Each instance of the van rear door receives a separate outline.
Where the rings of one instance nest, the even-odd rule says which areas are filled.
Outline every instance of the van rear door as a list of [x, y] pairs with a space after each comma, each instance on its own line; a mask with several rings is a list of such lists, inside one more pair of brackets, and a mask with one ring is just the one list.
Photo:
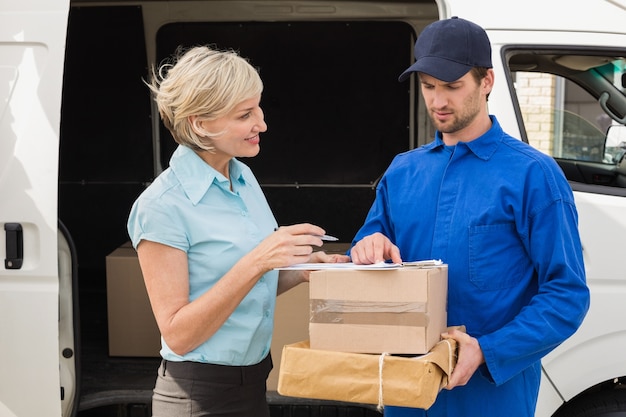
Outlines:
[[57, 195], [59, 130], [63, 64], [69, 0], [31, 0], [9, 1], [0, 1], [0, 120], [0, 253], [2, 257], [0, 269], [0, 405], [0, 416], [62, 416], [59, 362], [59, 295], [57, 251]]

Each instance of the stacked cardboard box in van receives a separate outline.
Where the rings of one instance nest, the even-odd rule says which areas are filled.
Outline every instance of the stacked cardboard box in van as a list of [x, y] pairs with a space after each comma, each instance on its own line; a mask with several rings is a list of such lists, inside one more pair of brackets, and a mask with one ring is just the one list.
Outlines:
[[160, 348], [160, 334], [150, 304], [136, 252], [129, 242], [120, 246], [106, 257], [107, 307], [109, 352], [109, 356], [148, 357], [158, 357]]

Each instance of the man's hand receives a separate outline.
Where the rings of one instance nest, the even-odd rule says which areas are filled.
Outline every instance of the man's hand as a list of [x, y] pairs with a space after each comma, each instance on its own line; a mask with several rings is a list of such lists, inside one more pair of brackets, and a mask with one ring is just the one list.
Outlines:
[[446, 389], [450, 390], [457, 386], [465, 386], [469, 380], [481, 364], [485, 362], [482, 350], [477, 340], [466, 333], [456, 329], [453, 329], [448, 332], [441, 335], [444, 338], [450, 338], [456, 340], [458, 347], [458, 355], [457, 362], [452, 374], [449, 379]]
[[374, 233], [374, 234], [367, 236], [355, 244], [351, 251], [351, 258], [353, 263], [358, 264], [373, 264], [386, 261], [390, 258], [393, 263], [402, 263], [402, 261], [398, 247], [391, 242], [387, 237], [380, 233]]

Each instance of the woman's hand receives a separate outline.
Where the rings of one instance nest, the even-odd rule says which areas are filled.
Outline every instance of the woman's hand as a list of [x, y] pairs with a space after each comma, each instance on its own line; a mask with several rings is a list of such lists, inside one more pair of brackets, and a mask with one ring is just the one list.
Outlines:
[[313, 251], [313, 246], [322, 246], [323, 242], [320, 237], [325, 233], [324, 229], [307, 223], [281, 227], [265, 239], [247, 255], [256, 260], [252, 263], [259, 268], [259, 272], [262, 274], [276, 268], [285, 267], [296, 264], [309, 262]]
[[350, 262], [350, 257], [346, 255], [340, 254], [327, 254], [322, 251], [317, 251], [312, 253], [309, 262], [314, 263], [345, 263]]
[[[286, 291], [303, 282], [308, 282], [310, 271], [306, 270], [286, 270], [280, 271], [278, 288], [277, 292], [279, 295]], [[342, 254], [327, 254], [322, 251], [316, 251], [311, 253], [310, 258], [304, 263], [343, 263], [350, 262], [350, 257]]]

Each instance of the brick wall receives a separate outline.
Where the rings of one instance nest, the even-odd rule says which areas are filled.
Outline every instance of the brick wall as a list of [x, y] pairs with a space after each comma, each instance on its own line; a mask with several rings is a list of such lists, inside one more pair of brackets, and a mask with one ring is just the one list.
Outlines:
[[524, 72], [516, 72], [516, 89], [529, 141], [532, 146], [549, 155], [553, 154], [554, 117], [553, 113], [555, 96], [555, 77], [549, 74]]

